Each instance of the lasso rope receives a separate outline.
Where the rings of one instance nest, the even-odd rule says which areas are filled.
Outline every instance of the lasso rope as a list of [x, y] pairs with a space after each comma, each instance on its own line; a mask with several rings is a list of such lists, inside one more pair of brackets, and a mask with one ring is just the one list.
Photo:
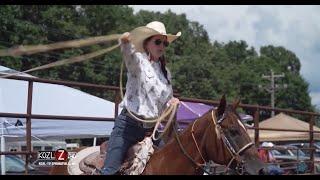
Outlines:
[[[121, 35], [119, 34], [112, 34], [112, 35], [89, 38], [81, 40], [74, 40], [62, 42], [54, 43], [47, 45], [25, 46], [20, 46], [17, 48], [11, 48], [4, 50], [0, 50], [0, 56], [11, 56], [16, 57], [14, 56], [28, 55], [60, 49], [67, 48], [81, 47], [99, 43], [102, 43], [115, 40], [118, 40]], [[73, 63], [80, 62], [105, 54], [115, 49], [121, 45], [118, 44], [111, 47], [75, 57], [65, 59], [44, 65], [33, 68], [17, 73], [7, 74], [0, 76], [0, 78], [4, 78], [17, 75], [26, 73], [50, 68]], [[174, 104], [169, 106], [159, 118], [147, 120], [144, 120], [137, 117], [128, 109], [129, 114], [137, 120], [146, 123], [152, 123], [156, 122], [154, 130], [152, 134], [152, 139], [156, 140], [163, 136], [163, 135], [168, 129], [174, 118], [175, 113], [178, 105]], [[160, 124], [171, 112], [171, 114], [164, 130], [162, 134], [157, 138], [155, 138], [155, 133], [157, 129]], [[124, 61], [121, 65], [120, 80], [120, 90], [121, 98], [123, 99], [122, 77], [123, 67]]]
[[0, 57], [3, 56], [15, 56], [13, 57], [24, 55], [29, 55], [37, 53], [45, 52], [55, 50], [66, 48], [77, 48], [85, 46], [87, 46], [100, 43], [104, 43], [110, 41], [117, 40], [122, 35], [120, 34], [111, 34], [113, 35], [101, 36], [94, 37], [78, 40], [74, 40], [66, 41], [44, 45], [34, 45], [24, 46], [22, 45], [15, 48], [11, 48], [3, 50], [0, 50]]
[[[76, 45], [76, 41], [80, 41], [79, 42], [82, 46], [89, 45], [93, 44], [92, 40], [100, 40], [97, 42], [101, 42], [103, 38], [105, 42], [115, 40], [117, 40], [120, 36], [121, 35], [114, 34], [112, 35], [99, 37], [95, 38], [92, 38], [86, 39], [90, 42], [83, 42], [86, 40], [79, 40], [70, 41], [64, 42], [67, 44], [59, 43], [55, 43], [47, 45], [30, 46], [26, 46], [26, 47], [21, 46], [17, 49], [7, 50], [1, 50], [0, 52], [0, 56], [16, 56], [26, 54], [32, 54], [52, 50], [70, 47], [81, 47], [78, 45]], [[100, 56], [113, 50], [120, 46], [119, 44], [118, 44], [111, 47], [86, 54], [71, 58], [69, 58], [58, 61], [44, 65], [36, 67], [31, 69], [16, 73], [8, 74], [0, 76], [0, 78], [4, 78], [8, 77], [25, 73], [32, 72], [37, 70], [41, 70], [59, 66], [73, 63], [85, 61], [85, 60]], [[26, 51], [28, 50], [32, 51], [29, 53]]]

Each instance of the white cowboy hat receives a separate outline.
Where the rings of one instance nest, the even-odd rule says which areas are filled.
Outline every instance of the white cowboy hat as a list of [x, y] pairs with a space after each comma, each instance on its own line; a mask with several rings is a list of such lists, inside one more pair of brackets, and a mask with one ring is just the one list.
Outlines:
[[263, 142], [261, 146], [264, 147], [273, 147], [275, 145], [271, 142]]
[[149, 37], [156, 35], [162, 35], [167, 36], [167, 40], [170, 44], [172, 42], [180, 36], [181, 36], [181, 32], [179, 32], [175, 35], [165, 33], [167, 32], [163, 23], [158, 21], [154, 21], [149, 23], [145, 26], [138, 27], [131, 31], [130, 34], [130, 39], [131, 43], [135, 46], [136, 51], [141, 52], [145, 52], [144, 48], [143, 47], [143, 41]]

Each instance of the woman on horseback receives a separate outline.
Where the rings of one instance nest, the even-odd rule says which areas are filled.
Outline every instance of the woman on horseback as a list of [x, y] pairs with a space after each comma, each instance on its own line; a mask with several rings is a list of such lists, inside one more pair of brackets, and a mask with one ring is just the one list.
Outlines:
[[126, 93], [120, 105], [123, 109], [119, 116], [115, 120], [114, 127], [109, 139], [106, 158], [101, 173], [107, 175], [112, 174], [116, 174], [119, 170], [124, 160], [126, 153], [131, 146], [144, 139], [146, 133], [153, 131], [155, 123], [141, 122], [136, 120], [134, 116], [145, 120], [154, 119], [160, 116], [169, 105], [179, 103], [178, 99], [173, 97], [173, 93], [171, 81], [171, 76], [169, 71], [166, 67], [166, 61], [164, 55], [166, 47], [181, 35], [180, 32], [175, 35], [167, 34], [164, 24], [158, 21], [154, 21], [144, 26], [136, 28], [133, 31], [124, 33], [120, 38], [121, 50], [126, 67], [128, 71], [127, 76]]

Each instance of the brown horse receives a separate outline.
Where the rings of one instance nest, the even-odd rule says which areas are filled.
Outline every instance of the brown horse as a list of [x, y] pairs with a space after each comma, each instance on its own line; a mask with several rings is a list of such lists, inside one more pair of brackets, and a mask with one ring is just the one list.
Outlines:
[[[266, 165], [260, 160], [256, 149], [247, 133], [245, 126], [242, 123], [239, 116], [236, 112], [236, 108], [239, 102], [239, 100], [231, 106], [227, 108], [225, 97], [223, 95], [217, 110], [212, 109], [200, 118], [196, 120], [190, 125], [180, 134], [175, 137], [170, 139], [164, 147], [154, 152], [150, 158], [142, 174], [198, 174], [203, 174], [205, 170], [204, 167], [205, 162], [212, 161], [218, 164], [225, 165], [226, 169], [233, 169], [236, 174], [260, 174], [265, 172]], [[52, 169], [51, 174], [68, 174], [65, 166], [63, 171], [61, 166], [60, 169], [56, 168]]]

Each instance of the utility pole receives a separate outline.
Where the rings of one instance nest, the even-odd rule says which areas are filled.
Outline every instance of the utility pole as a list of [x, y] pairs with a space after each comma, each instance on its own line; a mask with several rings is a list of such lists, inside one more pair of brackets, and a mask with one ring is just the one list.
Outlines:
[[[285, 84], [281, 87], [280, 85], [276, 84], [275, 83], [275, 78], [280, 78], [285, 77], [284, 73], [277, 75], [276, 76], [271, 68], [270, 72], [271, 70], [271, 75], [264, 75], [261, 77], [269, 80], [271, 81], [271, 82], [270, 86], [266, 87], [265, 86], [265, 90], [271, 94], [271, 106], [274, 110], [275, 104], [275, 90], [281, 88], [287, 88], [287, 84]], [[275, 114], [275, 112], [273, 111], [271, 111], [271, 116], [272, 118]], [[262, 88], [261, 84], [260, 86], [259, 84], [259, 88]]]

